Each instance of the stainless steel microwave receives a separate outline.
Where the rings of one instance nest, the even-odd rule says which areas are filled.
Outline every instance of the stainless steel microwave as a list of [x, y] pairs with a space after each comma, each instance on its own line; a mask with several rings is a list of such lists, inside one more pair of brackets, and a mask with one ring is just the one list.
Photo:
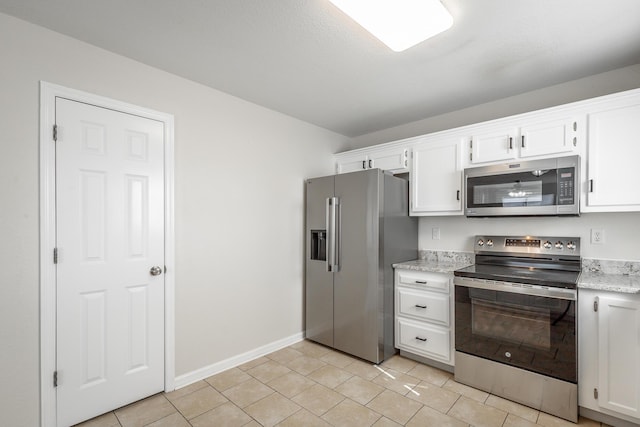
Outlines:
[[578, 155], [538, 160], [524, 161], [464, 169], [465, 195], [465, 215], [469, 217], [514, 216], [542, 216], [579, 215], [580, 175], [580, 160]]

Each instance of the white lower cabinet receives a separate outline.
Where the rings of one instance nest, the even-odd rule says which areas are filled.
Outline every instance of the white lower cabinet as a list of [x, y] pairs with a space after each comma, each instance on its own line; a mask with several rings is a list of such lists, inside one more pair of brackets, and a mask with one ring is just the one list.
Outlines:
[[421, 357], [453, 366], [453, 324], [452, 317], [453, 311], [451, 293], [453, 287], [452, 282], [453, 276], [449, 273], [435, 273], [396, 269], [395, 276], [395, 344], [398, 349]]
[[579, 342], [579, 406], [640, 425], [640, 294], [627, 294], [579, 289], [579, 316], [578, 320]]

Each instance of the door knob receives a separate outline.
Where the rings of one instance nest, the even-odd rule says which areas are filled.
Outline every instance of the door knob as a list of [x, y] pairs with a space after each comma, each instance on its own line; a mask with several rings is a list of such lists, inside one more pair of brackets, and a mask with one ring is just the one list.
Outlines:
[[159, 266], [154, 266], [150, 268], [150, 273], [152, 276], [156, 276], [162, 274], [162, 268]]

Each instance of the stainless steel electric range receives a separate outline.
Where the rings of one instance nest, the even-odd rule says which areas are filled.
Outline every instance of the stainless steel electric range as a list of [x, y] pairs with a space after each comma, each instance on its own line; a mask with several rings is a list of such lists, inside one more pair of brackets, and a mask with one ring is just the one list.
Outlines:
[[577, 385], [577, 335], [576, 331], [577, 283], [581, 268], [580, 239], [576, 237], [528, 236], [475, 236], [475, 264], [454, 272], [455, 296], [455, 380], [574, 422], [578, 420]]

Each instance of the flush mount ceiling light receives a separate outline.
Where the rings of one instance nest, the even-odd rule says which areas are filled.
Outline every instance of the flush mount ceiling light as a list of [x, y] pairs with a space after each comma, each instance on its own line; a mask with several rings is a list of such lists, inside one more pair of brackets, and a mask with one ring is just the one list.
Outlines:
[[328, 0], [394, 51], [399, 52], [404, 50], [450, 28], [453, 22], [453, 18], [439, 0]]

